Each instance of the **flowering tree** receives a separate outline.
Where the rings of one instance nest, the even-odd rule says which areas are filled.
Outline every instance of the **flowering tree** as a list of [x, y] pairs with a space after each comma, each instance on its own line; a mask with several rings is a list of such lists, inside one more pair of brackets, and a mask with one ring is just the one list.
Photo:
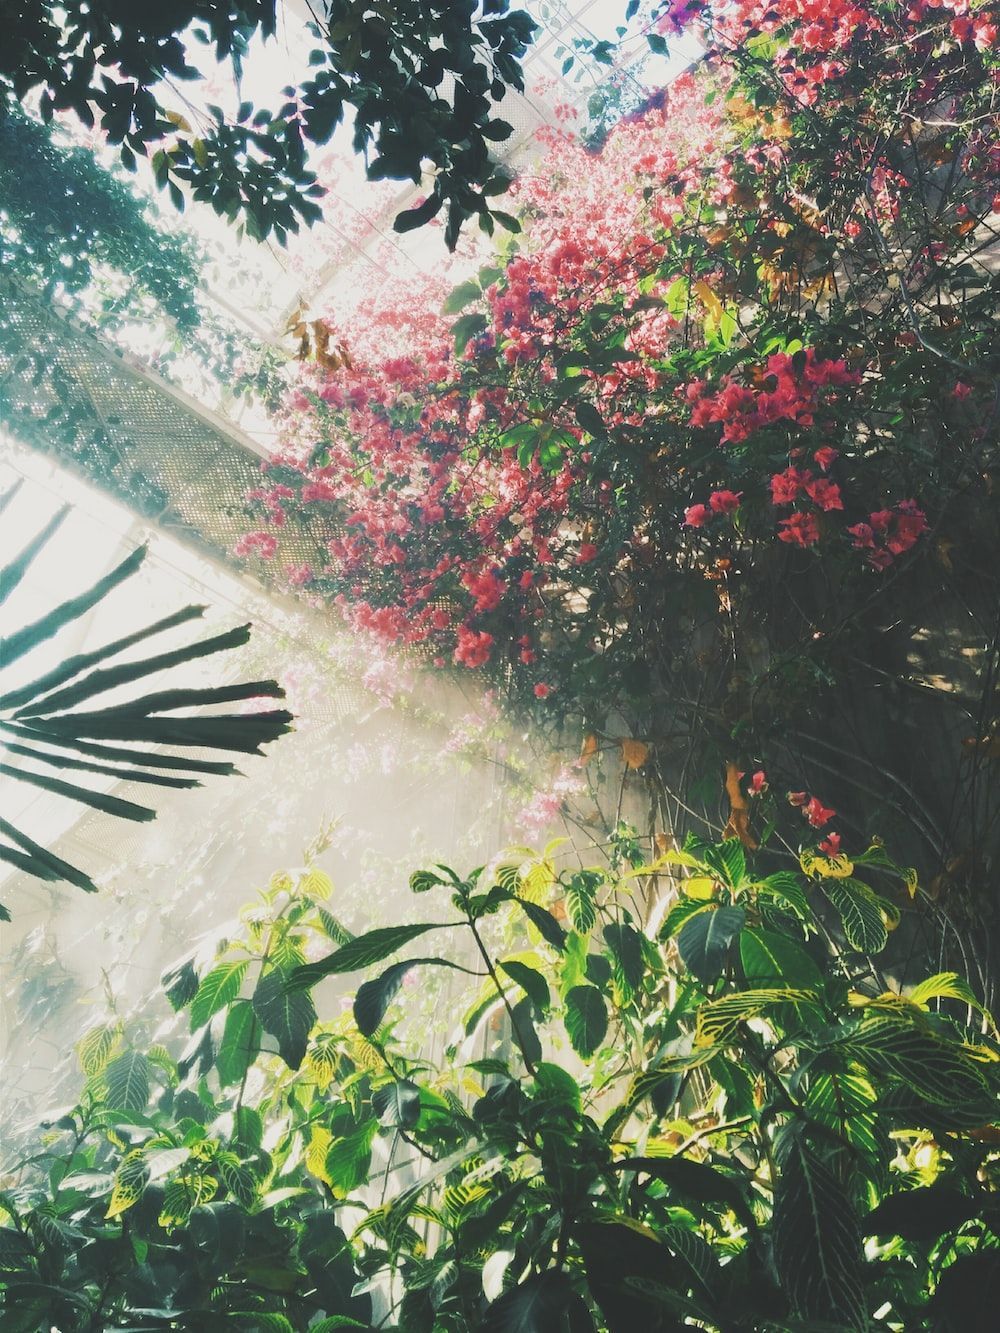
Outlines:
[[[254, 501], [263, 520], [240, 553], [272, 556], [275, 525], [308, 523], [330, 555], [323, 568], [292, 570], [292, 579], [335, 601], [354, 624], [426, 652], [436, 665], [485, 670], [583, 746], [582, 762], [610, 746], [649, 780], [652, 831], [696, 818], [756, 843], [773, 819], [754, 817], [785, 786], [807, 836], [822, 828], [829, 852], [879, 826], [909, 838], [933, 896], [981, 879], [995, 832], [988, 767], [998, 748], [989, 695], [998, 665], [997, 589], [990, 556], [998, 535], [989, 477], [996, 464], [996, 248], [999, 214], [996, 27], [989, 8], [955, 0], [893, 4], [739, 2], [660, 6], [643, 18], [653, 45], [692, 21], [704, 28], [705, 59], [590, 152], [565, 130], [548, 130], [544, 161], [514, 188], [524, 232], [432, 314], [442, 293], [409, 294], [358, 337], [329, 317], [329, 339], [286, 399], [283, 450]], [[720, 767], [727, 764], [726, 803], [718, 805]]]

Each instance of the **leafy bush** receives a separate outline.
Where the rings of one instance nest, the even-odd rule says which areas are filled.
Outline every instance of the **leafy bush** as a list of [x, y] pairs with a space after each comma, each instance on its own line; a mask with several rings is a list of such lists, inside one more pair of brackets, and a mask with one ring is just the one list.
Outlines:
[[[186, 961], [163, 979], [178, 1020], [158, 1034], [115, 1019], [88, 1032], [77, 1048], [86, 1083], [79, 1103], [50, 1122], [6, 1180], [0, 1246], [5, 1329], [304, 1329], [365, 1328], [542, 1333], [564, 1330], [805, 1330], [975, 1328], [1000, 1265], [1000, 1212], [995, 1204], [999, 1041], [960, 977], [939, 973], [900, 993], [882, 975], [878, 956], [909, 880], [877, 843], [852, 860], [806, 848], [798, 865], [764, 852], [752, 864], [739, 841], [693, 842], [645, 864], [628, 829], [617, 830], [608, 866], [559, 868], [557, 847], [505, 857], [464, 877], [437, 865], [410, 877], [429, 920], [349, 935], [328, 908], [329, 879], [314, 867], [277, 878], [211, 956]], [[323, 1017], [329, 979], [364, 973], [350, 1011]], [[427, 1032], [427, 1008], [454, 1014], [466, 1010], [440, 1052]]]

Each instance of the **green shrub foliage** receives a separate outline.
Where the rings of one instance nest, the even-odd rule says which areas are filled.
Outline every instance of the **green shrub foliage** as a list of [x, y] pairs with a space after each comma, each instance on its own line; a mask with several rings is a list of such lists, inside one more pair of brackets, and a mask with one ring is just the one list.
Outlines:
[[[416, 1333], [582, 1333], [586, 1331], [982, 1329], [1000, 1267], [1000, 1214], [995, 1195], [999, 1041], [992, 1021], [957, 974], [936, 974], [900, 991], [881, 970], [878, 952], [912, 883], [878, 843], [853, 861], [806, 851], [798, 863], [766, 850], [751, 860], [738, 840], [688, 844], [644, 863], [628, 830], [618, 830], [607, 866], [575, 867], [555, 844], [539, 855], [513, 854], [464, 877], [439, 864], [411, 876], [421, 919], [352, 936], [329, 909], [330, 880], [314, 867], [276, 878], [211, 956], [186, 960], [163, 979], [175, 1017], [158, 1033], [115, 1019], [93, 1028], [78, 1045], [83, 1095], [30, 1140], [1, 1197], [0, 1264], [4, 1330], [188, 1329], [307, 1330], [378, 1327]], [[335, 998], [344, 981], [356, 989], [349, 1009]]]

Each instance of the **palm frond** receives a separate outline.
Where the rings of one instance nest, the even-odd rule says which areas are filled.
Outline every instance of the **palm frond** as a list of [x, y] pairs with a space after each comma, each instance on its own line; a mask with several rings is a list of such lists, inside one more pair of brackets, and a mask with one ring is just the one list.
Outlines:
[[[9, 668], [105, 600], [141, 567], [147, 548], [141, 545], [89, 588], [0, 640], [0, 748], [9, 758], [0, 762], [0, 781], [21, 783], [118, 818], [141, 822], [155, 818], [155, 810], [107, 791], [109, 780], [178, 789], [201, 786], [198, 775], [230, 776], [238, 772], [232, 762], [175, 752], [212, 750], [254, 754], [289, 730], [293, 716], [285, 709], [266, 709], [245, 713], [204, 712], [239, 701], [284, 698], [283, 688], [272, 679], [204, 687], [177, 686], [149, 692], [97, 709], [74, 711], [80, 704], [149, 677], [240, 646], [249, 641], [251, 626], [243, 625], [133, 661], [121, 661], [121, 655], [143, 641], [175, 629], [204, 614], [204, 606], [187, 607], [94, 649], [67, 657], [26, 684], [2, 688]], [[90, 876], [44, 847], [7, 819], [0, 818], [0, 861], [46, 882], [64, 881], [90, 892], [96, 888]], [[24, 595], [32, 563], [56, 534], [70, 510], [62, 508], [0, 570], [0, 604], [20, 587]], [[0, 494], [0, 512], [18, 497], [20, 481]], [[89, 774], [100, 781], [100, 789], [83, 785]], [[10, 919], [1, 905], [0, 919]]]
[[49, 521], [13, 560], [0, 570], [0, 606], [4, 603], [20, 583], [35, 558], [45, 546], [61, 525], [72, 508], [66, 505], [56, 512]]

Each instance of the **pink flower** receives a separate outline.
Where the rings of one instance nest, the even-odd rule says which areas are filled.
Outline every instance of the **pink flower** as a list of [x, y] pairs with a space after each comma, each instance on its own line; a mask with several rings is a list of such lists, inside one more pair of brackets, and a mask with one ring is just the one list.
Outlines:
[[768, 784], [765, 771], [759, 770], [752, 775], [749, 785], [749, 790], [751, 795], [759, 795], [765, 792], [768, 788]]
[[859, 523], [848, 528], [847, 531], [853, 536], [855, 549], [873, 549], [875, 544], [873, 531], [870, 525], [866, 523]]
[[539, 682], [534, 685], [533, 692], [536, 698], [543, 700], [548, 697], [552, 690], [552, 686], [544, 682]]
[[470, 668], [482, 666], [489, 660], [494, 640], [492, 635], [484, 631], [476, 631], [465, 625], [460, 625], [456, 632], [457, 645], [454, 651], [453, 658], [456, 664], [463, 664]]
[[704, 504], [696, 504], [685, 509], [685, 524], [692, 527], [697, 528], [703, 526], [706, 521], [710, 516], [711, 510]]
[[787, 800], [793, 806], [798, 807], [805, 806], [809, 799], [809, 795], [806, 791], [794, 792], [787, 792]]
[[598, 548], [596, 544], [588, 542], [583, 542], [579, 548], [576, 559], [576, 564], [581, 565], [589, 562], [595, 559], [598, 554]]
[[802, 812], [812, 827], [821, 828], [836, 815], [836, 811], [823, 806], [817, 797], [812, 797], [804, 806]]
[[807, 483], [805, 490], [810, 498], [823, 511], [838, 509], [843, 510], [843, 505], [839, 485], [825, 478], [821, 478]]
[[819, 531], [816, 519], [813, 514], [798, 512], [785, 519], [781, 520], [781, 525], [784, 530], [778, 533], [779, 540], [804, 547], [814, 544], [819, 540]]
[[819, 850], [829, 857], [836, 857], [840, 854], [841, 842], [841, 834], [834, 832], [828, 835], [819, 845]]
[[952, 396], [958, 399], [963, 399], [968, 397], [972, 392], [971, 386], [961, 381], [957, 381], [952, 390]]
[[714, 491], [710, 496], [709, 501], [710, 508], [713, 513], [726, 514], [734, 513], [739, 508], [742, 495], [742, 492], [736, 493], [730, 490]]

